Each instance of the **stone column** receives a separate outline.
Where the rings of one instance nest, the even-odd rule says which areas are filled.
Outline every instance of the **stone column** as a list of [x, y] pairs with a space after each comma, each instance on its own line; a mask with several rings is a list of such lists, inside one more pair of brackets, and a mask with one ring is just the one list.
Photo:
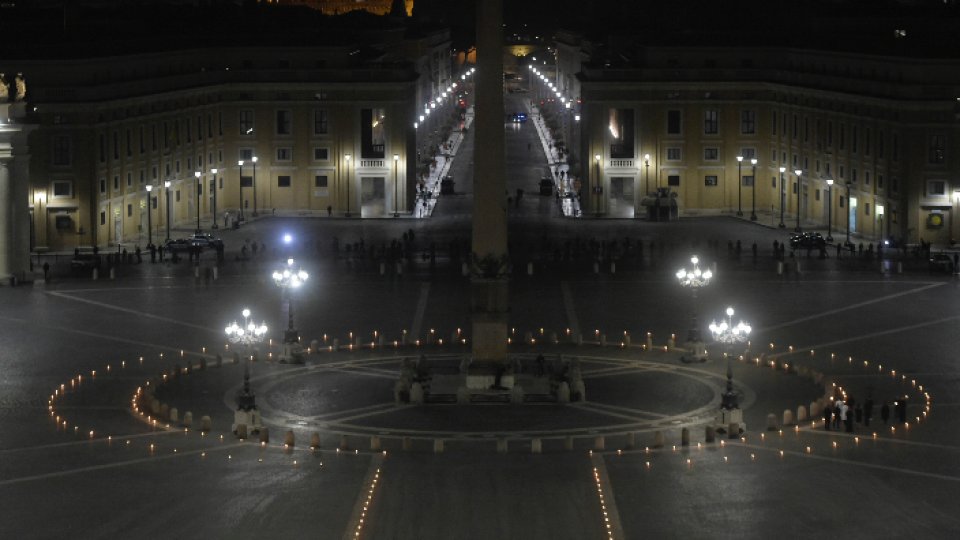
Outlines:
[[[9, 148], [4, 149], [4, 143], [0, 140], [0, 282], [7, 284], [13, 272], [12, 257], [14, 242], [12, 227], [13, 211], [14, 202], [11, 197], [12, 193], [10, 166]], [[25, 205], [27, 201], [22, 201]]]
[[503, 65], [502, 0], [486, 0], [477, 3], [477, 50], [478, 66], [476, 75], [474, 197], [472, 245], [474, 259], [472, 293], [473, 356], [475, 361], [502, 362], [506, 360], [508, 296], [507, 223], [504, 138], [504, 107], [502, 81]]

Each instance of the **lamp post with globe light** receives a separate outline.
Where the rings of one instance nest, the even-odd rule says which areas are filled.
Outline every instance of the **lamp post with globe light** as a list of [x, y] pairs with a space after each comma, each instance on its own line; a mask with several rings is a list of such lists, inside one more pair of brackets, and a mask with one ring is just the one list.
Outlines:
[[288, 258], [284, 268], [273, 272], [272, 277], [275, 283], [283, 292], [286, 297], [288, 308], [288, 326], [284, 333], [280, 362], [302, 363], [302, 351], [299, 341], [299, 336], [294, 323], [294, 307], [291, 290], [299, 288], [309, 277], [308, 273], [295, 265], [294, 259]]
[[[235, 413], [232, 431], [242, 438], [246, 435], [239, 430], [239, 426], [244, 426], [243, 430], [248, 429], [252, 432], [258, 432], [262, 427], [261, 418], [256, 406], [255, 395], [250, 386], [250, 362], [245, 362], [244, 367], [244, 381], [242, 389], [238, 392], [236, 397], [237, 409]], [[249, 353], [251, 347], [262, 342], [268, 333], [268, 328], [264, 322], [258, 325], [251, 320], [251, 311], [245, 308], [242, 312], [244, 322], [242, 326], [234, 321], [224, 329], [227, 338], [231, 343], [244, 345], [249, 357], [253, 358]]]
[[712, 270], [700, 270], [698, 257], [694, 256], [690, 259], [693, 266], [690, 270], [681, 268], [676, 274], [681, 286], [691, 290], [691, 323], [686, 343], [693, 353], [690, 361], [705, 361], [706, 355], [700, 335], [697, 318], [697, 290], [708, 285], [713, 276]]
[[[728, 352], [724, 350], [723, 354], [727, 361], [727, 370], [726, 375], [727, 379], [726, 390], [722, 395], [721, 408], [717, 417], [717, 423], [721, 431], [736, 425], [738, 430], [743, 429], [743, 421], [742, 412], [739, 408], [739, 395], [733, 390], [732, 375], [732, 369]], [[715, 340], [725, 347], [730, 347], [747, 342], [749, 347], [748, 337], [752, 329], [750, 325], [742, 321], [735, 325], [731, 322], [735, 310], [730, 306], [726, 310], [726, 320], [722, 320], [718, 325], [714, 320], [708, 327]]]

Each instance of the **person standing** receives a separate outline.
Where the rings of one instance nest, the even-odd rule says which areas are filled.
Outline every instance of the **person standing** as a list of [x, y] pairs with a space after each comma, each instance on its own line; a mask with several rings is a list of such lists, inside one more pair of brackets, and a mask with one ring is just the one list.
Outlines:
[[831, 407], [827, 406], [823, 408], [824, 429], [828, 431], [832, 428], [830, 426], [832, 418], [832, 413], [833, 411]]
[[842, 407], [844, 405], [842, 400], [836, 400], [834, 406], [833, 417], [834, 415], [834, 428], [839, 430], [840, 428]]
[[841, 407], [841, 419], [845, 427], [845, 431], [849, 433], [853, 431], [853, 417], [852, 412], [848, 404], [844, 403]]

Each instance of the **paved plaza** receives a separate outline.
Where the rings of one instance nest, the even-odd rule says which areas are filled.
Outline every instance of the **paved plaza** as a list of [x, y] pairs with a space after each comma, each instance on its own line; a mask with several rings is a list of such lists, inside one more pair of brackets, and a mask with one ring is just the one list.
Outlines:
[[[511, 213], [511, 246], [516, 255], [510, 286], [510, 357], [523, 374], [547, 370], [575, 363], [582, 369], [586, 400], [563, 404], [548, 401], [397, 404], [394, 389], [404, 361], [443, 367], [457, 366], [470, 351], [469, 282], [458, 263], [459, 240], [469, 238], [470, 136], [450, 169], [457, 178], [457, 194], [437, 202], [433, 218], [371, 221], [270, 216], [222, 234], [228, 249], [215, 280], [204, 271], [215, 263], [208, 252], [195, 268], [186, 261], [117, 265], [114, 279], [70, 270], [68, 257], [54, 258], [48, 282], [0, 289], [0, 434], [0, 501], [3, 538], [275, 538], [525, 538], [550, 539], [714, 537], [954, 537], [960, 529], [955, 500], [960, 490], [960, 370], [957, 366], [960, 283], [953, 275], [930, 273], [924, 260], [892, 251], [883, 262], [867, 255], [773, 257], [772, 242], [786, 240], [785, 232], [729, 217], [690, 218], [671, 223], [562, 219], [552, 197], [537, 198], [532, 187], [541, 171], [529, 166], [507, 183], [531, 189]], [[717, 274], [696, 300], [701, 333], [730, 306], [753, 326], [750, 346], [722, 347], [706, 338], [709, 358], [701, 364], [681, 361], [693, 304], [674, 274], [694, 253]], [[288, 306], [269, 275], [287, 257], [296, 257], [311, 276], [294, 295], [296, 325], [309, 352], [303, 365], [277, 363]], [[835, 385], [858, 403], [874, 401], [872, 423], [853, 422], [853, 432], [823, 428], [821, 416], [797, 421]], [[743, 437], [706, 439], [727, 384], [724, 351], [732, 354], [733, 385], [741, 400], [746, 428]], [[269, 436], [239, 440], [230, 430], [246, 368]], [[269, 326], [272, 339], [249, 350], [226, 342], [224, 329], [245, 307]], [[530, 160], [524, 137], [536, 137], [526, 125], [509, 140], [508, 162]], [[880, 418], [880, 406], [907, 396], [906, 424]], [[406, 259], [390, 258], [390, 244], [413, 231]], [[617, 257], [595, 258], [589, 246], [615, 240]], [[238, 260], [242, 245], [263, 244], [248, 260]], [[154, 413], [148, 391], [164, 408]]]

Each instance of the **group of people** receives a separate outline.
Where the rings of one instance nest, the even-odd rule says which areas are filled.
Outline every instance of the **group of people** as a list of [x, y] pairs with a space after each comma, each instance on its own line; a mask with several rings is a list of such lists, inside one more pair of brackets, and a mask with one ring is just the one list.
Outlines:
[[[843, 430], [849, 433], [853, 433], [855, 424], [861, 424], [868, 428], [873, 417], [874, 403], [869, 397], [862, 406], [853, 398], [849, 398], [845, 401], [841, 399], [835, 399], [832, 404], [824, 407], [823, 412], [824, 430]], [[907, 397], [902, 397], [893, 402], [896, 422], [905, 423], [906, 419]], [[886, 426], [890, 420], [891, 409], [889, 403], [885, 401], [880, 408], [880, 419]]]

